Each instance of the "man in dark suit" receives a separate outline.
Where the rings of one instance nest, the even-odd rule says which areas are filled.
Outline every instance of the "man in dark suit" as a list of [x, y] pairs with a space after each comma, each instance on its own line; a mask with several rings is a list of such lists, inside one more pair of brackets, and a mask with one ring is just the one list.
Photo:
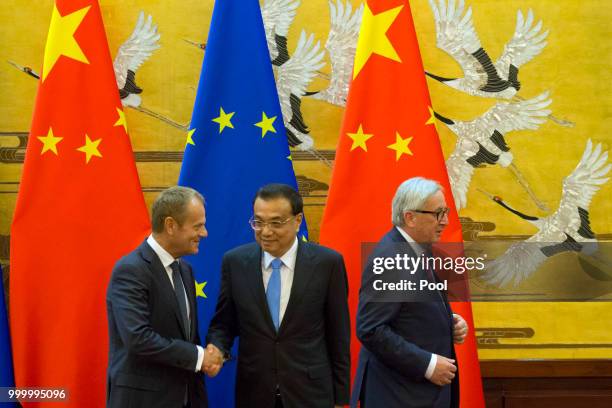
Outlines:
[[347, 279], [342, 256], [331, 249], [298, 240], [297, 235], [302, 218], [303, 203], [299, 194], [288, 185], [271, 184], [263, 187], [256, 194], [253, 217], [250, 221], [257, 242], [238, 247], [226, 253], [222, 265], [221, 287], [215, 313], [206, 340], [227, 355], [235, 338], [240, 335], [236, 384], [236, 408], [329, 408], [348, 404], [350, 381], [350, 322], [347, 301]]
[[107, 408], [134, 407], [180, 408], [184, 407], [207, 408], [207, 398], [201, 371], [218, 369], [221, 360], [200, 345], [198, 330], [194, 280], [190, 265], [178, 258], [184, 255], [198, 253], [199, 240], [206, 237], [204, 199], [197, 191], [184, 187], [173, 187], [162, 192], [152, 206], [152, 233], [140, 246], [117, 262], [107, 290], [107, 309], [110, 343], [107, 388]]
[[382, 273], [374, 268], [374, 260], [406, 255], [413, 258], [430, 255], [430, 245], [439, 240], [441, 233], [448, 223], [448, 210], [441, 186], [437, 182], [418, 177], [407, 180], [399, 186], [392, 204], [392, 220], [395, 227], [385, 235], [374, 250], [363, 272], [357, 316], [357, 335], [362, 344], [352, 397], [351, 406], [355, 407], [360, 399], [362, 408], [447, 408], [459, 406], [458, 376], [453, 342], [459, 344], [463, 342], [467, 333], [467, 325], [462, 317], [452, 313], [444, 291], [423, 289], [424, 293], [397, 294], [373, 289], [382, 285], [375, 280], [388, 282], [404, 280], [437, 282], [436, 274], [431, 270], [420, 268], [412, 275], [398, 268]]

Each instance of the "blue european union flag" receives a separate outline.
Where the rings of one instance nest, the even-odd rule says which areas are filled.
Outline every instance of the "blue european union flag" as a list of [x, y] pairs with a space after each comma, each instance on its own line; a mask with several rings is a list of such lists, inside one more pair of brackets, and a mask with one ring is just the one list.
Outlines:
[[[252, 199], [261, 186], [271, 182], [288, 184], [297, 187], [266, 40], [260, 8], [258, 0], [216, 0], [204, 60], [178, 185], [193, 187], [205, 196], [209, 237], [201, 242], [199, 254], [187, 260], [194, 266], [199, 293], [198, 304], [201, 337], [204, 338], [214, 311], [219, 291], [221, 259], [226, 250], [254, 240], [254, 235], [247, 221], [252, 215]], [[228, 361], [215, 379], [207, 379], [207, 389], [211, 408], [234, 407], [234, 386], [236, 361]], [[304, 222], [299, 237], [306, 238], [306, 227]]]
[[[2, 269], [0, 265], [0, 387], [15, 387], [13, 368], [12, 355], [9, 331], [9, 327], [4, 294], [4, 288], [2, 276]], [[7, 403], [7, 406], [17, 406], [17, 404]]]

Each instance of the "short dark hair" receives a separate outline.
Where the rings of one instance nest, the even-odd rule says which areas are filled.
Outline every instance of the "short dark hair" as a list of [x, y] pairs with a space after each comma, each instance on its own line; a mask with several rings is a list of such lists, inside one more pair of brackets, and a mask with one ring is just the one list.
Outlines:
[[204, 197], [197, 191], [189, 187], [177, 186], [173, 186], [161, 192], [152, 205], [152, 230], [156, 233], [160, 233], [164, 231], [164, 225], [166, 217], [173, 217], [181, 226], [186, 219], [186, 209], [189, 202], [195, 198], [203, 204], [205, 203]]
[[303, 200], [300, 194], [292, 187], [286, 184], [274, 183], [273, 183], [262, 186], [257, 192], [253, 201], [253, 204], [257, 198], [259, 198], [265, 201], [278, 198], [283, 198], [290, 202], [293, 216], [303, 212]]

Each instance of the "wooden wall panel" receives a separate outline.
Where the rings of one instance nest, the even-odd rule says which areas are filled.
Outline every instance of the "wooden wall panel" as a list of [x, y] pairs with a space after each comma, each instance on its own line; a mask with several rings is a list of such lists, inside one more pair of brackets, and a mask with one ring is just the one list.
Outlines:
[[487, 408], [607, 408], [612, 407], [612, 360], [546, 360], [540, 361], [499, 360], [495, 361], [482, 361], [481, 366], [486, 404]]

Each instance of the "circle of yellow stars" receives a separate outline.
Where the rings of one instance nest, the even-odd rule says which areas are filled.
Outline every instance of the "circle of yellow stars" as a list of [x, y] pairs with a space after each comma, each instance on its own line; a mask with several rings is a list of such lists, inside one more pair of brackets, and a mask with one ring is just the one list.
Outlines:
[[[232, 121], [236, 112], [226, 112], [224, 108], [220, 105], [219, 110], [219, 115], [211, 120], [219, 125], [218, 134], [222, 134], [227, 128], [234, 129], [234, 125]], [[277, 118], [277, 116], [268, 117], [265, 111], [262, 111], [262, 116], [260, 121], [252, 125], [261, 129], [261, 134], [262, 140], [269, 133], [277, 133], [274, 124]], [[197, 129], [193, 128], [188, 130], [186, 137], [185, 146], [191, 145], [195, 146], [196, 142], [195, 138]], [[292, 160], [290, 154], [286, 159]]]

